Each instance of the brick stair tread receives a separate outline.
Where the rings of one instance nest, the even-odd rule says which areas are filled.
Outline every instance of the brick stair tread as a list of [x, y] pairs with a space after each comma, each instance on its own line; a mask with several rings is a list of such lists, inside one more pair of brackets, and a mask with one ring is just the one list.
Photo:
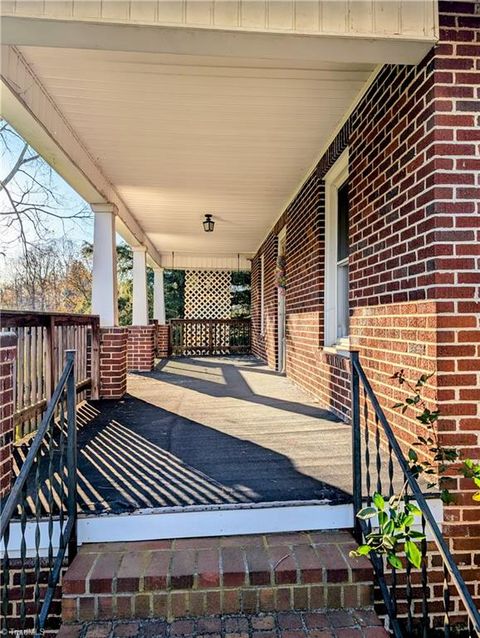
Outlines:
[[355, 545], [352, 537], [347, 531], [338, 531], [189, 539], [94, 544], [84, 545], [64, 576], [62, 598], [62, 618], [67, 622], [96, 620], [163, 617], [171, 619], [180, 617], [238, 613], [251, 613], [326, 608], [358, 608], [370, 605], [373, 599], [373, 571], [367, 559], [350, 559], [349, 552]]
[[227, 537], [91, 544], [83, 545], [63, 578], [63, 594], [95, 593], [99, 594], [165, 590], [205, 589], [223, 587], [318, 583], [352, 583], [371, 580], [373, 576], [371, 565], [367, 559], [350, 559], [349, 552], [355, 544], [349, 532], [331, 532], [278, 534], [238, 537]]

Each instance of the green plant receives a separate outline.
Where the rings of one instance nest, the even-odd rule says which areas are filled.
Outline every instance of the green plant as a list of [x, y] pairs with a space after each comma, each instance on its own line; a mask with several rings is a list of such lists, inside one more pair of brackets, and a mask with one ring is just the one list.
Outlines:
[[[470, 459], [466, 459], [463, 463], [461, 470], [460, 470], [465, 477], [473, 480], [474, 485], [478, 488], [480, 488], [480, 462], [475, 462]], [[480, 489], [472, 495], [473, 500], [480, 502]]]
[[439, 419], [440, 411], [430, 409], [421, 394], [424, 387], [433, 374], [422, 374], [414, 384], [408, 381], [402, 369], [393, 375], [392, 379], [398, 380], [399, 384], [405, 386], [412, 394], [403, 401], [395, 404], [393, 408], [400, 409], [403, 415], [409, 408], [418, 412], [415, 418], [426, 428], [426, 436], [418, 436], [413, 446], [422, 448], [422, 458], [420, 458], [416, 450], [412, 447], [408, 453], [408, 460], [412, 471], [416, 478], [424, 474], [428, 475], [427, 488], [438, 487], [442, 501], [446, 504], [453, 503], [453, 497], [445, 485], [446, 478], [442, 476], [446, 471], [451, 463], [458, 461], [459, 455], [455, 448], [441, 446], [435, 424]]
[[400, 494], [392, 496], [387, 502], [380, 493], [374, 493], [372, 505], [364, 508], [357, 513], [358, 518], [365, 521], [369, 520], [377, 523], [365, 537], [365, 543], [350, 552], [350, 556], [367, 556], [372, 552], [385, 555], [389, 564], [396, 569], [403, 569], [403, 563], [398, 554], [405, 553], [406, 559], [417, 568], [421, 567], [422, 555], [418, 543], [425, 539], [424, 534], [412, 529], [416, 516], [421, 516], [421, 511], [415, 504], [404, 500], [405, 484]]
[[[426, 539], [424, 534], [412, 529], [416, 517], [423, 514], [417, 505], [405, 499], [406, 481], [399, 494], [392, 496], [387, 502], [379, 492], [374, 494], [372, 504], [360, 510], [356, 515], [360, 520], [370, 521], [370, 530], [365, 536], [365, 543], [350, 552], [351, 556], [368, 556], [372, 552], [386, 556], [388, 563], [396, 569], [403, 568], [403, 563], [398, 554], [404, 553], [408, 562], [417, 568], [422, 566], [422, 551], [417, 545]], [[456, 463], [460, 457], [456, 449], [442, 446], [435, 425], [441, 415], [439, 410], [431, 410], [422, 396], [422, 390], [433, 374], [422, 374], [414, 384], [408, 381], [403, 370], [395, 373], [392, 377], [412, 393], [403, 401], [395, 404], [392, 408], [399, 409], [403, 415], [411, 408], [417, 412], [415, 417], [426, 429], [426, 436], [419, 436], [408, 452], [408, 461], [410, 469], [416, 478], [424, 474], [428, 475], [428, 487], [439, 487], [442, 502], [449, 504], [454, 499], [443, 483], [446, 479], [443, 475], [452, 463]], [[473, 496], [473, 500], [480, 502], [480, 463], [468, 459], [463, 462], [460, 472], [467, 478], [471, 479], [478, 489]], [[415, 447], [422, 449], [420, 458]]]

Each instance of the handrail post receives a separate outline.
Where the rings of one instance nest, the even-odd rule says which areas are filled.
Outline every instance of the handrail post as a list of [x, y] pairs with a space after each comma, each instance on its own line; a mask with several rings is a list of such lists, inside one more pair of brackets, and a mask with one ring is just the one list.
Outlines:
[[359, 359], [359, 355], [358, 351], [350, 351], [351, 369], [351, 404], [352, 426], [352, 471], [353, 493], [354, 525], [354, 536], [358, 542], [362, 542], [362, 534], [360, 522], [356, 515], [362, 509], [362, 483], [361, 460], [361, 442], [360, 419], [360, 403], [358, 365]]
[[98, 401], [100, 393], [100, 328], [99, 319], [97, 318], [91, 322], [91, 355], [90, 359], [91, 363], [91, 398]]
[[52, 314], [49, 318], [46, 330], [45, 368], [45, 377], [46, 399], [49, 401], [54, 391], [56, 384], [56, 368], [55, 364], [56, 348], [55, 318]]
[[77, 553], [77, 443], [76, 410], [75, 363], [75, 350], [66, 350], [66, 362], [72, 361], [72, 366], [66, 383], [67, 395], [67, 459], [68, 481], [68, 494], [67, 505], [68, 519], [73, 521], [72, 531], [68, 543], [68, 560], [70, 564]]

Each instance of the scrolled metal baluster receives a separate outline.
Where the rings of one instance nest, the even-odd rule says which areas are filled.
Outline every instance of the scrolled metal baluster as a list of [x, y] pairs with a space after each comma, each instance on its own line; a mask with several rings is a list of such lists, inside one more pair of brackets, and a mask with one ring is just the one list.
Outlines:
[[[366, 481], [366, 496], [368, 505], [372, 504], [371, 503], [371, 483], [370, 466], [370, 462], [369, 439], [370, 440], [368, 418], [369, 420], [368, 399], [367, 393], [364, 387], [363, 397], [364, 405], [364, 411], [363, 409], [364, 417], [364, 431], [365, 453], [365, 465], [366, 473], [365, 471]], [[371, 531], [371, 524], [369, 521], [368, 526]]]
[[430, 627], [429, 616], [428, 595], [429, 591], [428, 586], [428, 567], [426, 531], [426, 522], [424, 516], [422, 515], [421, 519], [422, 533], [426, 536], [421, 542], [421, 551], [422, 557], [421, 576], [422, 600], [422, 632], [423, 638], [427, 638]]
[[27, 516], [27, 484], [25, 483], [21, 491], [20, 501], [19, 505], [20, 509], [20, 528], [21, 532], [20, 553], [21, 566], [20, 577], [20, 602], [19, 606], [20, 618], [20, 625], [24, 636], [26, 632], [26, 623], [27, 615], [26, 600], [27, 576], [26, 572], [27, 566], [27, 547], [25, 535], [26, 534]]
[[445, 564], [444, 565], [443, 595], [444, 617], [444, 632], [445, 638], [450, 638], [451, 631], [450, 614], [450, 600], [449, 577], [449, 573], [447, 568]]
[[375, 436], [376, 458], [377, 484], [376, 488], [378, 493], [382, 495], [382, 481], [381, 477], [382, 467], [382, 461], [380, 452], [381, 448], [380, 432], [378, 416], [375, 413]]
[[9, 597], [10, 585], [10, 560], [8, 548], [10, 533], [10, 524], [7, 524], [3, 538], [4, 546], [2, 561], [2, 599], [1, 603], [2, 615], [2, 620], [1, 627], [3, 635], [7, 635], [9, 631], [9, 611], [10, 601]]
[[66, 402], [64, 396], [60, 404], [61, 406], [58, 424], [59, 429], [58, 450], [58, 470], [59, 492], [59, 499], [60, 503], [59, 508], [59, 547], [60, 551], [63, 551], [65, 544], [64, 530], [65, 512], [64, 508], [66, 476], [66, 468], [64, 456], [65, 448], [65, 424]]
[[53, 567], [53, 523], [54, 519], [53, 506], [54, 499], [53, 492], [54, 453], [53, 437], [54, 415], [49, 423], [48, 436], [50, 442], [48, 450], [49, 459], [48, 466], [48, 484], [47, 488], [48, 492], [48, 498], [47, 503], [48, 510], [47, 514], [48, 518], [48, 552], [47, 556], [48, 560], [49, 576]]
[[39, 632], [38, 617], [40, 609], [40, 551], [39, 551], [41, 539], [40, 522], [41, 515], [40, 490], [40, 469], [41, 457], [39, 453], [36, 458], [35, 481], [35, 499], [34, 503], [35, 513], [35, 535], [34, 539], [35, 545], [34, 574], [35, 573], [34, 599], [35, 615], [35, 630], [37, 634]]
[[388, 495], [390, 499], [395, 493], [394, 486], [394, 472], [393, 453], [391, 444], [389, 441], [388, 446], [388, 476], [389, 482]]
[[[412, 568], [411, 564], [406, 557], [406, 594], [407, 616], [407, 635], [413, 635], [413, 617], [412, 608], [413, 602], [412, 579], [411, 581]], [[409, 501], [408, 486], [405, 487], [404, 500], [406, 505]]]

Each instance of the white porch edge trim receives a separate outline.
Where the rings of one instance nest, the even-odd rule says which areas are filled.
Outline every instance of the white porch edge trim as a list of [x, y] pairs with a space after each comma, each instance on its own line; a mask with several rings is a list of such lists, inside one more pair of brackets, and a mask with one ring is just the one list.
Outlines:
[[[250, 504], [146, 509], [127, 514], [94, 516], [83, 515], [78, 518], [78, 543], [123, 542], [201, 537], [228, 536], [269, 533], [283, 533], [314, 530], [353, 529], [353, 504], [332, 505], [323, 501], [295, 502]], [[10, 528], [9, 557], [14, 558], [20, 556], [21, 522], [13, 522]], [[25, 533], [28, 556], [34, 556], [36, 523], [28, 522]], [[48, 556], [48, 521], [42, 521], [39, 526], [40, 532], [40, 557]], [[437, 523], [441, 526], [443, 522], [443, 502], [439, 499], [429, 499], [428, 503]], [[58, 548], [59, 538], [58, 525], [54, 525], [53, 549]], [[0, 545], [0, 553], [4, 552], [3, 540]], [[413, 527], [420, 531], [420, 524]], [[431, 539], [427, 529], [427, 540]]]
[[134, 217], [96, 163], [77, 135], [16, 47], [1, 45], [1, 114], [64, 179], [89, 203], [109, 203], [115, 205], [117, 212], [117, 232], [131, 245], [145, 245], [152, 262], [161, 266], [161, 257]]

